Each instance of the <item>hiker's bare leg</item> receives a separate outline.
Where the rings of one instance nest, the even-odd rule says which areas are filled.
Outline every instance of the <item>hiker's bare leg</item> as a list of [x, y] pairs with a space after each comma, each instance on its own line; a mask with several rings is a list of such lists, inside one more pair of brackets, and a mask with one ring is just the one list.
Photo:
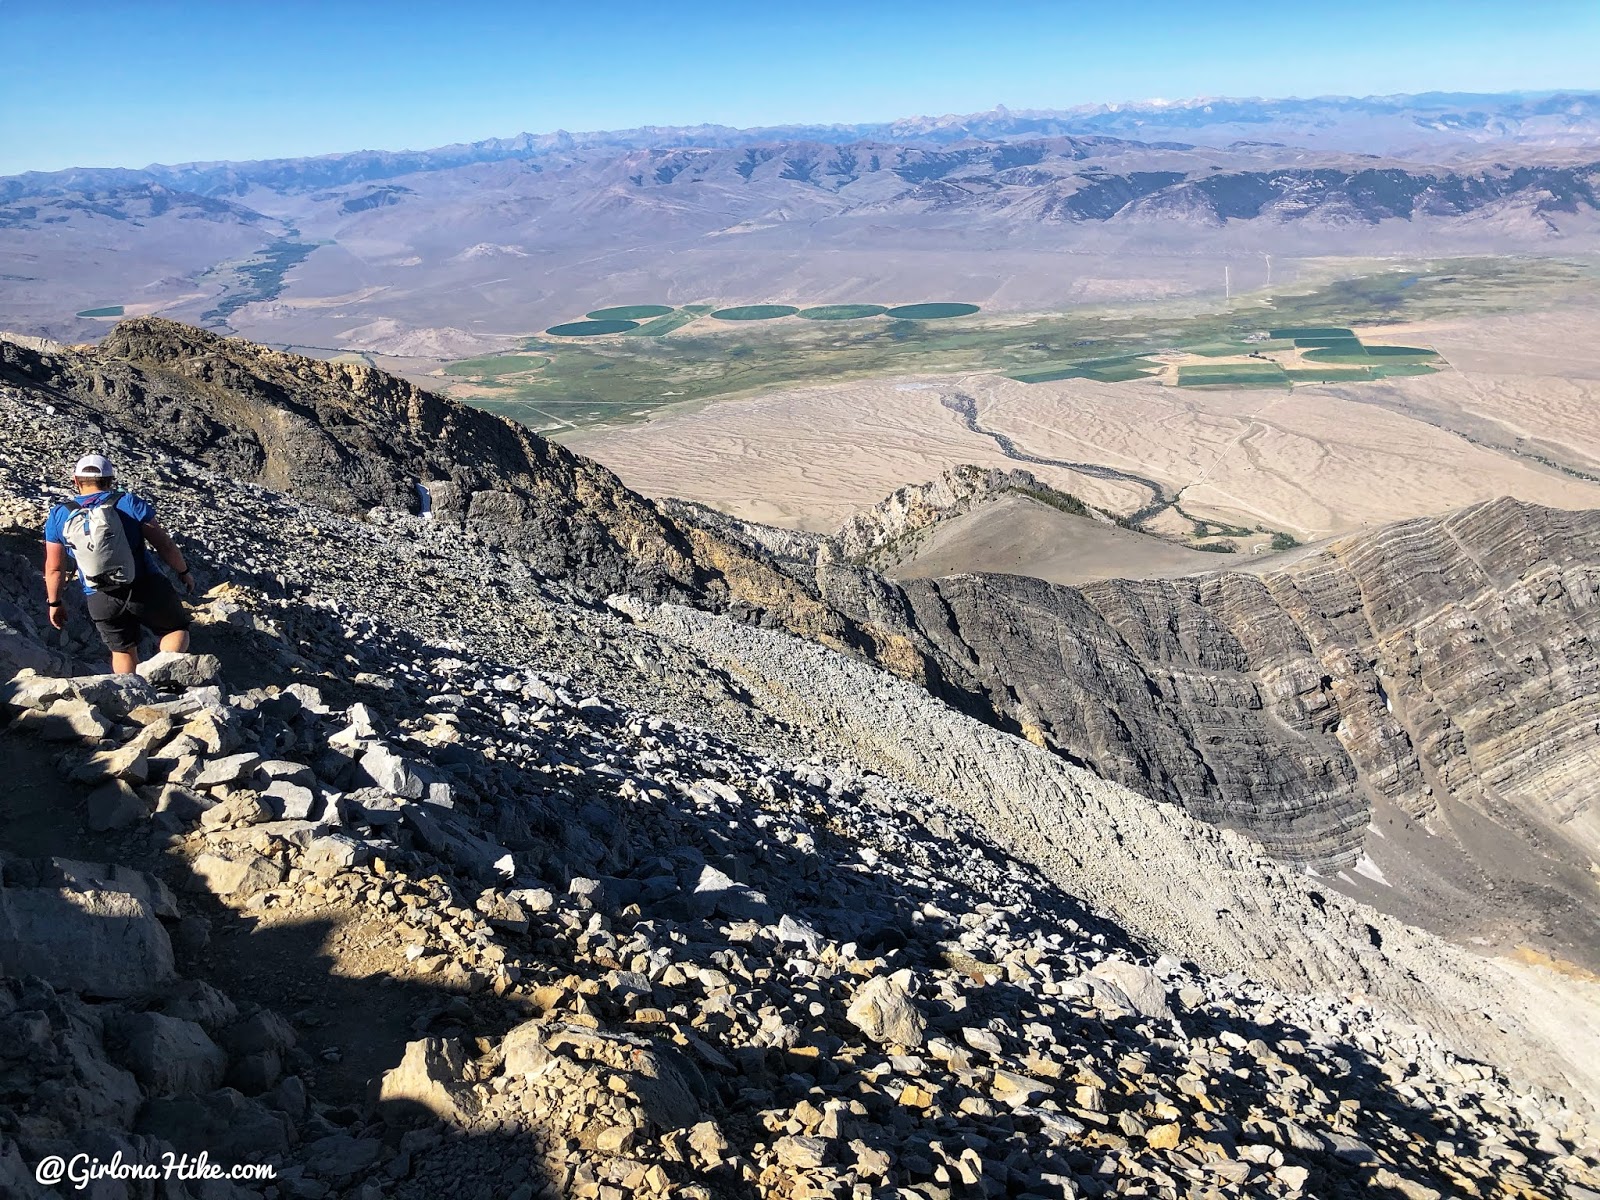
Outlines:
[[187, 653], [190, 645], [190, 633], [186, 630], [178, 630], [163, 636], [160, 641], [160, 649], [165, 652]]
[[136, 651], [111, 651], [111, 660], [113, 672], [117, 674], [131, 674], [135, 672], [139, 659]]

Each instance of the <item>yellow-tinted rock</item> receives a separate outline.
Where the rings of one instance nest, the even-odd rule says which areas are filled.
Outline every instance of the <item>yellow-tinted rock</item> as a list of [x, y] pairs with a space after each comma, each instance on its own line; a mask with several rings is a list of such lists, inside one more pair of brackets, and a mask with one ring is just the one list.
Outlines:
[[1153, 1149], [1171, 1149], [1176, 1148], [1180, 1140], [1181, 1129], [1177, 1123], [1169, 1123], [1152, 1127], [1146, 1135], [1146, 1143]]

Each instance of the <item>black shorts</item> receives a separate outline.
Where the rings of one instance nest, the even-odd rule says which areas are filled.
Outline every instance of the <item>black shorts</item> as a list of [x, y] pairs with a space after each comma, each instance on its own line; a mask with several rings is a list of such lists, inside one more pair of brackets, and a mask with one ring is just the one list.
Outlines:
[[128, 588], [96, 591], [86, 597], [88, 611], [108, 649], [114, 652], [131, 652], [137, 650], [142, 629], [148, 629], [158, 637], [189, 628], [191, 620], [176, 591], [164, 576], [154, 573], [136, 579]]

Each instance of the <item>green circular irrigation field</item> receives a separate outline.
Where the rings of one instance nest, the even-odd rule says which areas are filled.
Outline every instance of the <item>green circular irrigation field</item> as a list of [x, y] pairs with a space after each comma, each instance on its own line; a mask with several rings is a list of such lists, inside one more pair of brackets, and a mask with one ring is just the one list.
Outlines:
[[638, 328], [638, 322], [632, 320], [616, 319], [607, 320], [589, 320], [572, 322], [548, 328], [545, 332], [551, 335], [563, 337], [585, 337], [621, 333]]
[[796, 315], [804, 319], [821, 321], [850, 320], [879, 316], [888, 312], [884, 306], [871, 304], [837, 304], [805, 308]]
[[979, 312], [979, 306], [971, 304], [959, 303], [935, 302], [914, 304], [888, 309], [886, 316], [898, 319], [917, 320], [940, 319], [971, 315]]
[[709, 314], [715, 319], [726, 321], [758, 321], [774, 319], [794, 315], [800, 311], [796, 306], [767, 304], [738, 306], [717, 310]]
[[643, 320], [666, 315], [675, 311], [672, 306], [655, 304], [639, 304], [597, 309], [586, 314], [588, 319], [596, 321], [613, 321], [617, 320], [632, 321]]

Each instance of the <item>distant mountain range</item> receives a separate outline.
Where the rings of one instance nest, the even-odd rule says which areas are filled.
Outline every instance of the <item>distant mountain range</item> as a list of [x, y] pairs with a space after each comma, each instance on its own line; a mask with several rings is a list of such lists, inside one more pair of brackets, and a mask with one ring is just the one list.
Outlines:
[[945, 296], [1008, 309], [1048, 308], [1090, 299], [1177, 296], [1215, 289], [1232, 262], [1236, 286], [1277, 258], [1279, 283], [1295, 277], [1294, 259], [1589, 251], [1600, 245], [1600, 92], [1533, 96], [1433, 95], [1359, 99], [1211, 100], [904, 120], [880, 124], [739, 130], [713, 126], [531, 135], [411, 152], [368, 152], [259, 162], [78, 170], [0, 178], [0, 327], [72, 340], [95, 334], [108, 310], [167, 315], [281, 344], [434, 357], [462, 356], [611, 303], [914, 300]]
[[1552, 148], [1600, 143], [1600, 91], [1502, 94], [1438, 93], [1357, 98], [1271, 99], [1206, 98], [1014, 112], [1002, 106], [981, 114], [913, 117], [889, 122], [737, 128], [718, 125], [670, 126], [581, 133], [522, 134], [417, 151], [361, 151], [303, 158], [149, 166], [141, 170], [91, 167], [0, 177], [0, 201], [55, 191], [100, 191], [150, 182], [205, 196], [243, 195], [256, 186], [282, 192], [304, 192], [488, 162], [528, 161], [585, 151], [629, 151], [683, 147], [727, 149], [778, 143], [847, 144], [869, 142], [940, 147], [969, 141], [1000, 142], [1069, 136], [1098, 136], [1141, 141], [1225, 145], [1238, 141], [1264, 141], [1324, 150], [1409, 155], [1462, 150], [1500, 142]]

